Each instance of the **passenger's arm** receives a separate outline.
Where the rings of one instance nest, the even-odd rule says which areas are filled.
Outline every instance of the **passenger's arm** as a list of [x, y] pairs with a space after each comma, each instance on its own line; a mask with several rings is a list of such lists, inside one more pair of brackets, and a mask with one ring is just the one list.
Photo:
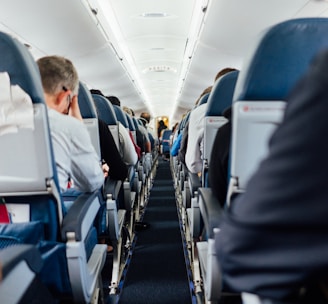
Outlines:
[[204, 134], [204, 120], [199, 121], [199, 117], [196, 117], [196, 113], [192, 112], [190, 116], [189, 129], [189, 134], [187, 144], [185, 159], [186, 165], [188, 169], [191, 173], [198, 173], [202, 171], [202, 161], [201, 157], [200, 144], [203, 138]]
[[113, 137], [106, 124], [100, 120], [98, 120], [100, 143], [102, 160], [103, 158], [109, 166], [109, 175], [111, 179], [120, 180], [125, 180], [128, 172], [127, 167], [123, 161], [117, 148]]
[[69, 115], [76, 118], [81, 121], [83, 121], [83, 119], [80, 110], [78, 102], [78, 98], [75, 94], [72, 98], [70, 106]]
[[104, 174], [102, 170], [100, 165], [100, 161], [96, 152], [93, 146], [88, 132], [83, 123], [78, 122], [76, 125], [77, 130], [74, 132], [72, 132], [73, 136], [72, 135], [70, 146], [71, 144], [72, 162], [72, 175], [71, 177], [74, 183], [74, 186], [79, 190], [83, 192], [92, 192], [99, 188], [103, 185], [104, 179]]
[[130, 137], [128, 132], [125, 128], [120, 122], [119, 125], [119, 131], [120, 135], [122, 138], [123, 158], [124, 161], [126, 165], [134, 165], [137, 163], [138, 159], [138, 157]]

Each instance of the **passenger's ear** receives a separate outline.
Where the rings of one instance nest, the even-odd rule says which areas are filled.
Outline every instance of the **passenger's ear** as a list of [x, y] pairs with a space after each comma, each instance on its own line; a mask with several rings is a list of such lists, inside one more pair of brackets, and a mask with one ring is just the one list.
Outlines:
[[65, 99], [69, 97], [66, 97], [71, 93], [68, 91], [63, 91], [59, 92], [56, 96], [56, 105], [57, 105], [61, 104], [63, 100], [67, 100]]

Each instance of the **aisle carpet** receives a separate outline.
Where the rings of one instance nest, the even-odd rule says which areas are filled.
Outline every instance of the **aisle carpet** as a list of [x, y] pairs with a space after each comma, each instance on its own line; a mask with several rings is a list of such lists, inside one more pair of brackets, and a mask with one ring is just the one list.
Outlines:
[[155, 180], [146, 209], [143, 220], [150, 224], [150, 228], [146, 230], [137, 232], [137, 240], [133, 251], [132, 258], [123, 283], [123, 288], [119, 297], [119, 304], [188, 304], [192, 303], [190, 283], [188, 279], [186, 264], [184, 257], [184, 250], [182, 242], [172, 179], [169, 162], [160, 160], [158, 166]]

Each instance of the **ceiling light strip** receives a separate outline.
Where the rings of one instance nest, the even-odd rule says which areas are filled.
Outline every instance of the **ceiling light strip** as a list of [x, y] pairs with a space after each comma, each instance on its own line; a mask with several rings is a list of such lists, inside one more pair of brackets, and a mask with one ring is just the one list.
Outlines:
[[142, 100], [149, 109], [149, 110], [153, 115], [153, 110], [149, 102], [149, 98], [144, 89], [140, 80], [138, 71], [137, 70], [134, 61], [128, 48], [126, 44], [120, 28], [119, 24], [109, 1], [86, 0], [89, 9], [93, 14], [98, 27], [104, 36], [106, 40], [110, 45], [118, 58], [122, 66], [126, 71], [137, 91], [140, 95]]

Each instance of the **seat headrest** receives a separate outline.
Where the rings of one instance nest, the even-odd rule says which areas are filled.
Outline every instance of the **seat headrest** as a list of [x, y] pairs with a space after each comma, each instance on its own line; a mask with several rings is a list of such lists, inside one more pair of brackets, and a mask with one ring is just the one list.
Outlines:
[[208, 100], [209, 96], [209, 93], [206, 93], [206, 94], [202, 96], [197, 105], [198, 106], [203, 105], [201, 104], [206, 104]]
[[14, 38], [5, 33], [0, 32], [0, 51], [1, 55], [0, 68], [0, 72], [6, 72], [9, 74], [12, 85], [19, 85], [31, 98], [33, 103], [44, 103], [44, 98], [42, 85], [39, 70], [37, 65], [35, 61], [25, 45], [24, 45]]
[[134, 117], [132, 117], [132, 120], [136, 130], [140, 129], [139, 128], [139, 125], [138, 120]]
[[84, 83], [80, 82], [79, 86], [78, 99], [79, 106], [81, 114], [84, 119], [93, 118], [97, 118], [97, 114], [96, 109], [94, 102], [94, 101], [90, 92]]
[[108, 125], [115, 125], [117, 124], [117, 120], [113, 106], [106, 98], [100, 95], [96, 94], [92, 94], [93, 99], [97, 110], [98, 118], [102, 120]]
[[235, 88], [237, 80], [239, 73], [239, 71], [233, 71], [224, 75], [217, 80], [213, 86], [212, 90], [208, 98], [206, 116], [222, 116], [224, 111], [232, 105], [232, 101]]
[[128, 122], [125, 114], [121, 108], [117, 105], [113, 105], [113, 106], [117, 120], [122, 123], [122, 125], [126, 128], [130, 127], [128, 126]]
[[320, 50], [328, 47], [328, 18], [302, 18], [289, 20], [278, 24], [268, 29], [255, 44], [255, 47], [251, 50], [250, 55], [245, 61], [243, 68], [239, 75], [233, 99], [234, 101], [243, 100], [285, 100], [288, 93], [300, 77], [306, 70], [315, 54]]
[[136, 130], [135, 126], [133, 122], [133, 120], [131, 116], [128, 114], [126, 113], [125, 112], [128, 123], [130, 131], [134, 131]]

